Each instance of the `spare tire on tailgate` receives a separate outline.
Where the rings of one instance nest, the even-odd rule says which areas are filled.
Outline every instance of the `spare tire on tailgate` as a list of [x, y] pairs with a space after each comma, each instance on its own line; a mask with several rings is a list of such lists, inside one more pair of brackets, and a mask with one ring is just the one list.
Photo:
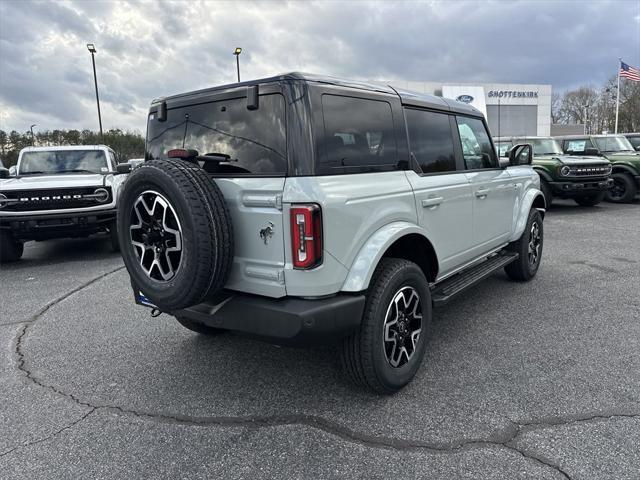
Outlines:
[[123, 259], [134, 285], [152, 302], [164, 311], [179, 310], [202, 302], [204, 298], [223, 288], [228, 278], [233, 257], [233, 236], [231, 218], [222, 193], [214, 181], [197, 165], [181, 160], [170, 159], [147, 161], [130, 174], [124, 183], [118, 203], [118, 235]]

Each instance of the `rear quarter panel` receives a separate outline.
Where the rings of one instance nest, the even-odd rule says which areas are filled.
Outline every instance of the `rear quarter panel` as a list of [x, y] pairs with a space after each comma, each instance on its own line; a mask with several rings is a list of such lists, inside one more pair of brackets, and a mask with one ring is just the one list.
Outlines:
[[289, 222], [285, 222], [285, 255], [286, 261], [285, 274], [287, 294], [297, 296], [319, 296], [339, 292], [358, 253], [369, 238], [382, 227], [393, 222], [404, 221], [415, 225], [417, 221], [416, 209], [413, 192], [408, 182], [404, 171], [393, 172], [307, 177], [291, 177], [286, 180], [283, 198], [285, 217], [289, 216], [288, 211], [291, 205], [297, 203], [317, 203], [322, 207], [324, 258], [322, 266], [311, 270], [293, 270], [292, 265], [292, 257]]

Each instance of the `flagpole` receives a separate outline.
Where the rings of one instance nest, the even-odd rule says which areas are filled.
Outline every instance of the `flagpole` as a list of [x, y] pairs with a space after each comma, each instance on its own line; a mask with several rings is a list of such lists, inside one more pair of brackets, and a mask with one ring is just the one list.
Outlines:
[[620, 71], [622, 59], [620, 57], [617, 72], [617, 91], [616, 104], [615, 125], [615, 129], [614, 133], [616, 134], [618, 133], [618, 129], [619, 107], [620, 85]]

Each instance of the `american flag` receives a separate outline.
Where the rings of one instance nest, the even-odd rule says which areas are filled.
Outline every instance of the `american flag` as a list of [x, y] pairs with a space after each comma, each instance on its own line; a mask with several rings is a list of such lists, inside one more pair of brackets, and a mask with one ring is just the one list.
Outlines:
[[620, 77], [624, 77], [633, 81], [640, 81], [640, 70], [629, 65], [621, 61], [619, 73]]

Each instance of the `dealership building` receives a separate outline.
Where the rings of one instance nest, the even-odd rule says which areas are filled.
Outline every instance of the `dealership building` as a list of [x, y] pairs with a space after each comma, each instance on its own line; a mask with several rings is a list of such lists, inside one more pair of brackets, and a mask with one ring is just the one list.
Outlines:
[[374, 83], [383, 83], [401, 89], [436, 95], [454, 99], [472, 105], [484, 113], [493, 136], [514, 136], [518, 135], [541, 136], [549, 136], [551, 132], [551, 98], [552, 90], [551, 85], [530, 84], [464, 83], [447, 83], [396, 81]]

